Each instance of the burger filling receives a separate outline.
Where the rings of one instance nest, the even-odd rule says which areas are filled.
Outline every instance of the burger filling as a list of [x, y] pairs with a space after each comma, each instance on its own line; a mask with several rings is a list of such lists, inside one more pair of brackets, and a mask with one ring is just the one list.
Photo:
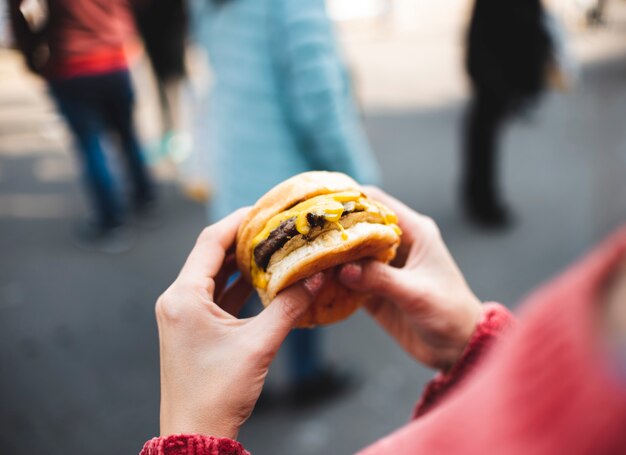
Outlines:
[[[294, 217], [281, 223], [277, 228], [270, 232], [268, 238], [260, 242], [254, 249], [254, 259], [258, 267], [265, 271], [274, 253], [283, 247], [291, 239], [300, 234], [296, 226], [296, 218]], [[307, 213], [306, 218], [310, 228], [309, 233], [305, 237], [310, 239], [309, 234], [312, 234], [315, 228], [323, 228], [327, 223], [326, 219], [323, 215], [319, 215], [314, 213]], [[352, 212], [346, 210], [341, 218]]]
[[270, 219], [263, 230], [255, 238], [252, 245], [254, 260], [252, 264], [252, 274], [254, 283], [258, 287], [264, 288], [266, 284], [266, 272], [272, 260], [279, 260], [295, 249], [309, 242], [323, 232], [332, 229], [341, 230], [344, 239], [348, 239], [345, 229], [359, 222], [366, 222], [390, 225], [399, 231], [396, 216], [382, 205], [368, 199], [359, 192], [355, 191], [345, 192], [317, 196], [299, 203]]

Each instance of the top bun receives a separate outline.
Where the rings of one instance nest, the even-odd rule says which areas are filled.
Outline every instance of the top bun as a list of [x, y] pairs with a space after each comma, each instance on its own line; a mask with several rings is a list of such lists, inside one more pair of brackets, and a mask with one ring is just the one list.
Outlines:
[[286, 210], [300, 202], [319, 195], [335, 193], [353, 190], [364, 192], [356, 181], [344, 174], [336, 172], [318, 171], [312, 171], [299, 174], [277, 185], [258, 200], [241, 224], [237, 237], [237, 249], [236, 253], [237, 261], [240, 270], [247, 280], [251, 282], [252, 241], [257, 234], [262, 231], [266, 224], [273, 216]]

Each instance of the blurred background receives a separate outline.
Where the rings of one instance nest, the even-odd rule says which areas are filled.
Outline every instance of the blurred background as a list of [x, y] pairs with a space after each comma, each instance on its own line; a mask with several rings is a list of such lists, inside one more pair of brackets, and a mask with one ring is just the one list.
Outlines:
[[[216, 77], [198, 25], [188, 19], [184, 75], [177, 79], [179, 86], [162, 115], [165, 95], [134, 26], [128, 26], [125, 50], [135, 92], [134, 116], [138, 137], [157, 187], [158, 205], [112, 242], [86, 244], [74, 227], [90, 209], [71, 132], [50, 95], [51, 84], [28, 70], [12, 36], [7, 3], [0, 19], [0, 279], [0, 444], [8, 454], [137, 453], [146, 440], [158, 434], [159, 388], [157, 334], [153, 302], [173, 280], [220, 194], [220, 179], [212, 175], [215, 152], [207, 119]], [[372, 149], [380, 165], [383, 188], [412, 207], [434, 218], [473, 289], [482, 299], [500, 301], [512, 308], [532, 289], [562, 269], [625, 220], [626, 201], [626, 1], [552, 0], [543, 5], [558, 29], [552, 34], [560, 44], [557, 82], [550, 83], [541, 100], [506, 122], [500, 142], [499, 187], [511, 215], [501, 226], [487, 226], [464, 214], [460, 201], [464, 121], [472, 91], [465, 67], [466, 34], [473, 4], [471, 0], [328, 0], [327, 7], [349, 72], [353, 93]], [[327, 363], [350, 371], [350, 387], [323, 403], [305, 406], [278, 405], [255, 412], [239, 437], [251, 453], [289, 454], [296, 444], [303, 454], [352, 453], [404, 423], [432, 372], [414, 363], [363, 313], [321, 331], [319, 341]], [[278, 388], [289, 381], [288, 357], [282, 352], [270, 373], [270, 383]], [[102, 144], [113, 169], [122, 167], [114, 143]], [[36, 2], [22, 14], [46, 18], [45, 2]]]

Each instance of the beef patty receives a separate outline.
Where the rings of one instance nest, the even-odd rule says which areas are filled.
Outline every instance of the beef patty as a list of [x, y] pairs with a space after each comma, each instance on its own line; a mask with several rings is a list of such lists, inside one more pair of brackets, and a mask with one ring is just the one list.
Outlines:
[[[268, 238], [260, 242], [254, 249], [254, 259], [258, 267], [265, 271], [273, 254], [287, 243], [291, 239], [299, 234], [296, 225], [296, 218], [294, 217], [284, 221], [275, 229], [269, 234]], [[311, 228], [322, 227], [326, 224], [326, 219], [323, 215], [319, 215], [312, 213], [307, 213], [307, 220]], [[344, 216], [353, 211], [355, 207], [354, 203], [348, 203], [343, 205], [346, 209], [341, 216]]]

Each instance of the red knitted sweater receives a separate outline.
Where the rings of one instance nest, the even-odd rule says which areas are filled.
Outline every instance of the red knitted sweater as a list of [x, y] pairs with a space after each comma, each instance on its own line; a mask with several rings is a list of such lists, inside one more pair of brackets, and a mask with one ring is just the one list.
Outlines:
[[[487, 303], [483, 316], [462, 357], [449, 372], [440, 374], [428, 384], [411, 421], [407, 425], [362, 451], [361, 455], [396, 455], [422, 453], [451, 454], [496, 454], [519, 455], [590, 454], [626, 455], [626, 378], [619, 376], [616, 361], [605, 353], [598, 327], [598, 294], [607, 277], [626, 254], [626, 229], [622, 229], [587, 258], [530, 298], [513, 328], [510, 314], [503, 306]], [[237, 455], [248, 454], [240, 444], [232, 440], [195, 435], [177, 435], [164, 438], [155, 438], [145, 444], [141, 455]], [[508, 328], [506, 336], [491, 349], [494, 340]]]

